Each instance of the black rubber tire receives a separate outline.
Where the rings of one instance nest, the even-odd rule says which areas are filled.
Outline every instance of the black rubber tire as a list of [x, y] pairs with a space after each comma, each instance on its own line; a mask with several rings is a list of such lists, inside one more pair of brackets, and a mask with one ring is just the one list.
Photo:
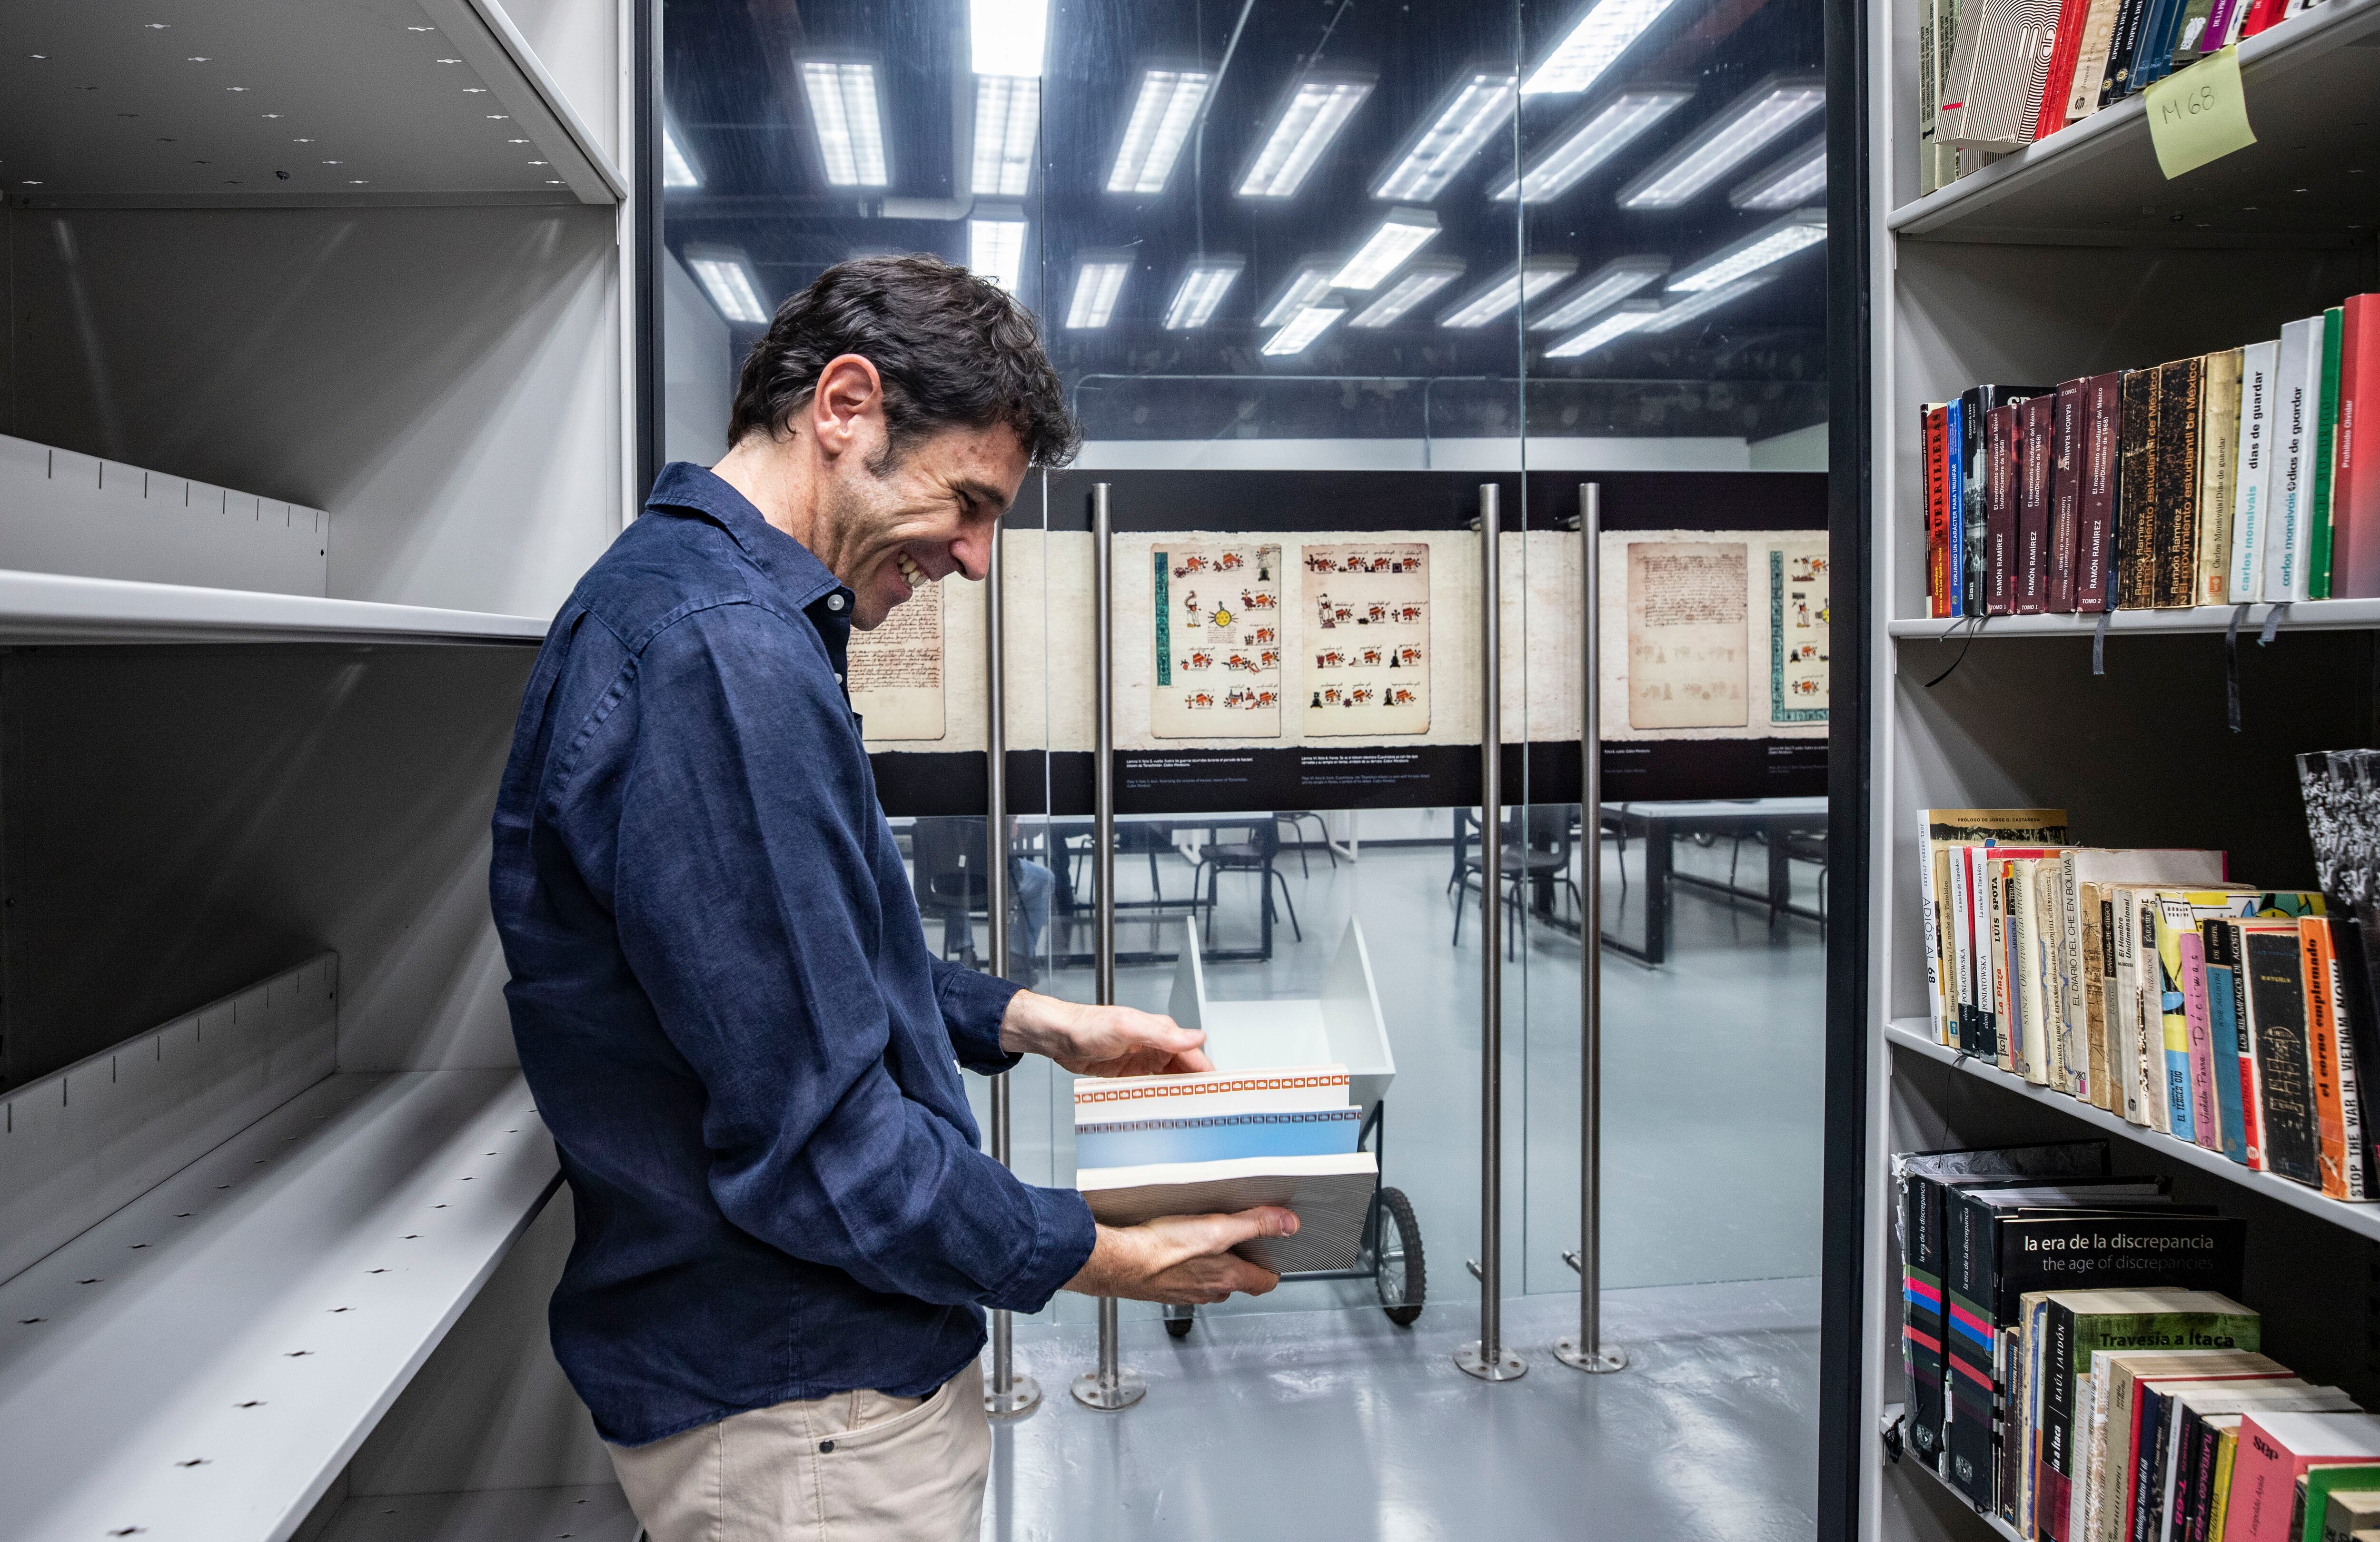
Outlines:
[[1165, 1319], [1165, 1330], [1171, 1337], [1177, 1340], [1187, 1338], [1192, 1329], [1195, 1318], [1187, 1317], [1169, 1317]]
[[1424, 1249], [1413, 1207], [1401, 1190], [1384, 1186], [1378, 1194], [1380, 1271], [1375, 1282], [1386, 1316], [1397, 1326], [1409, 1327], [1418, 1318], [1426, 1299], [1427, 1275]]

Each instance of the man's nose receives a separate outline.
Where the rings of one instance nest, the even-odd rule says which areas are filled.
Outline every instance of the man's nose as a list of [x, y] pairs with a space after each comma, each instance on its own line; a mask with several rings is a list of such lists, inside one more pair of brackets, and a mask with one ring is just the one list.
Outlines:
[[988, 577], [990, 556], [990, 543], [996, 537], [996, 525], [978, 531], [972, 531], [953, 541], [949, 551], [966, 578], [972, 581], [980, 581]]

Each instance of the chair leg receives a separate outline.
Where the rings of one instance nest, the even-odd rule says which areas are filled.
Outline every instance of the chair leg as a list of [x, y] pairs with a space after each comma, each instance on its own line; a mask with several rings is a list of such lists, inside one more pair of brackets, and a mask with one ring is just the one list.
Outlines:
[[1285, 876], [1269, 866], [1266, 869], [1267, 879], [1266, 889], [1268, 904], [1269, 905], [1271, 881], [1278, 880], [1281, 886], [1282, 900], [1288, 910], [1295, 940], [1302, 942], [1302, 934]]
[[1461, 927], [1465, 899], [1468, 894], [1464, 892], [1456, 892], [1454, 895], [1452, 945], [1459, 946]]

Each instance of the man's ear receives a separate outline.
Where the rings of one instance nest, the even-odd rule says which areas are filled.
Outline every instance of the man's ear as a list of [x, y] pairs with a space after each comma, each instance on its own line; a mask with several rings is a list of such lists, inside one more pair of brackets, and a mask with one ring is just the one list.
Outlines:
[[874, 364], [860, 355], [846, 354], [836, 357], [823, 368], [808, 406], [812, 430], [822, 450], [832, 458], [882, 438], [883, 396], [881, 382]]

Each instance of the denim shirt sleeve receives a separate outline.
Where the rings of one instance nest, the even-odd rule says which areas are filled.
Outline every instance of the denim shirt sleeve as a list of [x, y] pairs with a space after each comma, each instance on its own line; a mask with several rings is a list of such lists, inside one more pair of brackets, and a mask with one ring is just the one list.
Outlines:
[[1023, 1056], [1002, 1050], [999, 1043], [1001, 1026], [1009, 1002], [1023, 988], [1015, 983], [936, 957], [931, 962], [938, 1003], [961, 1064], [984, 1075], [993, 1076], [1014, 1067]]
[[[580, 866], [604, 868], [625, 958], [708, 1096], [702, 1124], [712, 1197], [733, 1224], [792, 1256], [843, 1270], [867, 1288], [932, 1302], [1036, 1310], [1088, 1258], [1095, 1229], [1079, 1195], [1026, 1185], [974, 1146], [968, 1134], [905, 1093], [884, 1064], [894, 1026], [871, 965], [884, 941], [888, 909], [868, 859], [879, 823], [868, 762], [813, 635], [800, 620], [752, 604], [726, 604], [681, 617], [646, 645], [619, 710], [638, 719], [625, 759], [580, 772], [619, 779], [608, 797], [558, 796], [552, 811]], [[980, 1062], [998, 1058], [997, 1024], [1011, 990], [936, 977], [936, 994], [961, 1054]]]

